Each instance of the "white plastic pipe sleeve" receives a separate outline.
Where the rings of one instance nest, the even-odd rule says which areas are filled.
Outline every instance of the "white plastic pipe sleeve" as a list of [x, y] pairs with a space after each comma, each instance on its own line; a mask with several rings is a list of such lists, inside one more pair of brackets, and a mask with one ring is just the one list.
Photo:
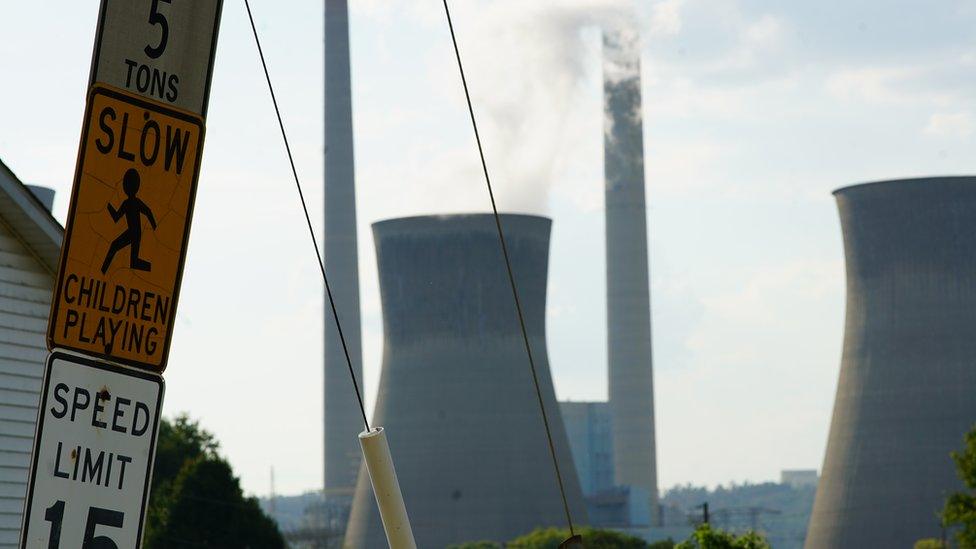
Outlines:
[[388, 542], [391, 549], [416, 549], [416, 545], [400, 489], [385, 432], [382, 427], [374, 427], [371, 431], [359, 433], [359, 439]]

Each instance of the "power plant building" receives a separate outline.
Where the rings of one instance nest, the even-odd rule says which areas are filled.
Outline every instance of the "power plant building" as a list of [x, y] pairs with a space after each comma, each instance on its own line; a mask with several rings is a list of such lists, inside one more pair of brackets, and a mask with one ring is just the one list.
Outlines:
[[609, 402], [560, 402], [559, 404], [573, 458], [591, 525], [595, 527], [606, 527], [624, 529], [636, 535], [652, 536], [657, 533], [647, 530], [651, 524], [650, 494], [640, 486], [618, 486], [614, 484], [614, 459], [612, 439], [612, 422]]
[[817, 470], [813, 469], [795, 469], [793, 470], [782, 470], [780, 473], [780, 484], [788, 485], [794, 488], [816, 488], [819, 481], [819, 475]]
[[843, 188], [835, 192], [843, 233], [847, 278], [846, 317], [842, 360], [827, 448], [806, 541], [806, 549], [846, 547], [911, 547], [918, 539], [942, 536], [939, 515], [948, 494], [962, 488], [949, 452], [963, 448], [963, 437], [976, 420], [976, 193], [976, 177], [940, 177], [879, 182]]
[[615, 485], [640, 487], [648, 494], [651, 516], [657, 516], [657, 479], [650, 313], [649, 277], [643, 146], [639, 38], [635, 29], [605, 30], [603, 38], [603, 56], [605, 125], [604, 138], [605, 202], [609, 393], [615, 476]]
[[[362, 381], [362, 362], [355, 188], [352, 124], [348, 8], [346, 0], [325, 0], [325, 52], [324, 56], [325, 92], [324, 228], [323, 259], [329, 276], [336, 307], [354, 371], [358, 380]], [[357, 437], [363, 426], [337, 329], [327, 297], [324, 318], [324, 494], [332, 501], [347, 505], [353, 491], [361, 458]]]
[[[493, 216], [485, 214], [396, 218], [373, 224], [383, 316], [384, 350], [374, 423], [385, 427], [414, 533], [419, 547], [442, 547], [459, 542], [485, 540], [506, 541], [539, 527], [567, 525]], [[501, 218], [522, 303], [527, 330], [572, 516], [577, 524], [588, 523], [583, 500], [549, 372], [545, 334], [545, 310], [551, 221], [543, 217], [505, 214]], [[386, 541], [368, 477], [361, 468], [345, 542], [351, 548], [384, 547]]]
[[613, 451], [611, 429], [610, 409], [608, 402], [559, 402], [561, 414], [584, 498], [614, 487]]

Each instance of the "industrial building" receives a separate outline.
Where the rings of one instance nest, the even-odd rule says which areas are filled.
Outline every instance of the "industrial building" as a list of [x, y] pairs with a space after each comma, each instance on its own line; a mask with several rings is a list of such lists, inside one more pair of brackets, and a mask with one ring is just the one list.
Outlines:
[[[593, 402], [560, 402], [559, 404], [573, 458], [591, 525], [597, 527], [608, 527], [625, 530], [650, 539], [659, 539], [656, 531], [661, 524], [660, 517], [652, 521], [651, 495], [641, 486], [615, 486], [614, 451], [612, 440], [612, 421], [609, 402]], [[652, 523], [657, 525], [653, 532], [649, 529]]]
[[608, 402], [558, 402], [567, 435], [582, 492], [586, 497], [614, 487], [613, 451], [611, 429], [610, 409]]
[[843, 234], [847, 279], [846, 317], [842, 359], [827, 447], [805, 547], [812, 549], [844, 547], [910, 547], [920, 538], [937, 538], [943, 535], [938, 515], [949, 493], [962, 488], [949, 453], [962, 447], [963, 437], [976, 420], [976, 230], [976, 177], [938, 177], [879, 182], [843, 188], [835, 192]]
[[[352, 123], [348, 10], [347, 0], [325, 0], [324, 60], [325, 88], [324, 230], [323, 260], [328, 270], [336, 308], [356, 378], [362, 381], [362, 361], [354, 161]], [[342, 507], [348, 507], [354, 487], [361, 457], [357, 435], [363, 428], [358, 406], [330, 303], [326, 296], [324, 311], [324, 494], [336, 513], [343, 513]]]
[[14, 547], [18, 546], [21, 521], [29, 473], [29, 463], [45, 360], [47, 354], [45, 336], [55, 274], [57, 270], [63, 229], [50, 213], [54, 192], [48, 189], [30, 190], [0, 161], [0, 547]]
[[[381, 376], [373, 422], [385, 427], [418, 547], [442, 547], [454, 543], [487, 539], [508, 540], [539, 527], [567, 524], [493, 217], [489, 214], [410, 217], [373, 224], [383, 317], [384, 342]], [[572, 517], [579, 524], [588, 523], [583, 500], [552, 385], [546, 349], [545, 317], [550, 221], [544, 217], [508, 214], [500, 216], [525, 317], [525, 322]], [[383, 547], [386, 540], [366, 470], [361, 468], [346, 536], [346, 546], [356, 548]]]
[[809, 470], [803, 469], [801, 470], [782, 470], [780, 476], [780, 484], [788, 485], [794, 488], [811, 487], [815, 488], [817, 486], [819, 479], [818, 471], [814, 469]]

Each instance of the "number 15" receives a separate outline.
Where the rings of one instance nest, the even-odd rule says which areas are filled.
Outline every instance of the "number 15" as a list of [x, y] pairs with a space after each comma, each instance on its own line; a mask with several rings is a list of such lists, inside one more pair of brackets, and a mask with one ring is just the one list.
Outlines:
[[[119, 528], [123, 527], [124, 513], [117, 511], [96, 507], [90, 507], [89, 509], [82, 547], [82, 549], [118, 549], [117, 544], [110, 538], [106, 536], [93, 536], [96, 526], [101, 525]], [[51, 522], [48, 549], [59, 549], [65, 508], [65, 502], [60, 500], [45, 510], [45, 521]]]

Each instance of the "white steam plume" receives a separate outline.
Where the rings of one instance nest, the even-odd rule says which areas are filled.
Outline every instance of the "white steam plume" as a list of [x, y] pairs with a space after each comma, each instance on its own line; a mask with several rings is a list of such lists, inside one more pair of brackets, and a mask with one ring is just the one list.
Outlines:
[[[607, 30], [619, 38], [622, 46], [619, 57], [609, 69], [615, 78], [633, 78], [639, 71], [639, 49], [634, 11], [630, 0], [564, 0], [557, 2], [525, 2], [521, 0], [459, 3], [456, 19], [467, 23], [461, 45], [490, 167], [501, 207], [507, 210], [538, 212], [545, 211], [550, 187], [557, 184], [559, 157], [570, 153], [575, 136], [571, 121], [574, 108], [592, 108], [596, 117], [600, 107], [581, 101], [586, 91], [582, 86], [589, 76], [597, 74], [599, 66], [593, 66], [592, 45], [585, 40], [584, 30]], [[458, 172], [469, 178], [473, 170], [458, 166]], [[593, 162], [599, 162], [600, 154], [594, 149]], [[459, 156], [466, 166], [470, 157]]]

